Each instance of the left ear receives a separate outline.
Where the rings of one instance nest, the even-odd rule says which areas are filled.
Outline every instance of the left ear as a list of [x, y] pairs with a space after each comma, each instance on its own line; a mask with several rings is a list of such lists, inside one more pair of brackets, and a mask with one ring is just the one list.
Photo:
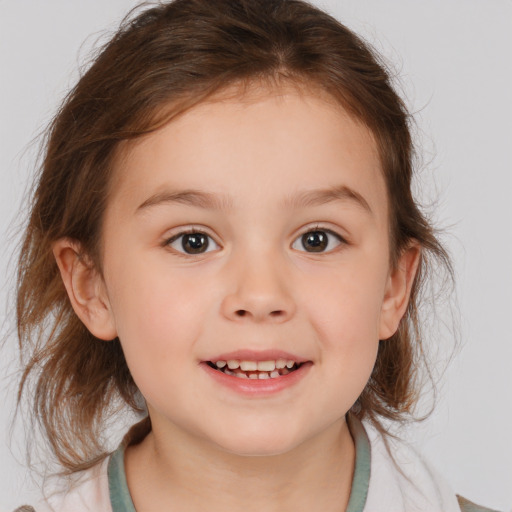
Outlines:
[[421, 252], [421, 248], [418, 242], [413, 241], [408, 246], [401, 254], [395, 268], [390, 270], [386, 286], [384, 298], [381, 311], [379, 337], [382, 340], [390, 338], [398, 329], [399, 323], [407, 308], [413, 283], [418, 270]]

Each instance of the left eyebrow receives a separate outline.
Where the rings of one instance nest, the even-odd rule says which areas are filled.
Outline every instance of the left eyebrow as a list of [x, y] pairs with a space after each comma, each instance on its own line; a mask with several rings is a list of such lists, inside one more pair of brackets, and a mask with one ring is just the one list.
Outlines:
[[307, 207], [317, 206], [336, 201], [351, 202], [360, 207], [372, 216], [373, 213], [368, 202], [360, 193], [345, 185], [339, 185], [330, 188], [301, 192], [296, 195], [288, 197], [285, 203], [286, 207], [297, 208], [297, 209]]

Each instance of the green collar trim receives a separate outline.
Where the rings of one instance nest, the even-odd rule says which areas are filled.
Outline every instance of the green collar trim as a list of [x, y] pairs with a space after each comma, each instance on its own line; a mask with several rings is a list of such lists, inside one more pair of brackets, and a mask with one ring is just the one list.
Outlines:
[[[362, 512], [366, 502], [370, 478], [371, 460], [370, 442], [363, 426], [359, 419], [350, 414], [346, 417], [349, 429], [355, 444], [356, 459], [350, 497], [346, 512]], [[111, 455], [108, 466], [108, 480], [111, 504], [113, 512], [136, 512], [128, 488], [124, 466], [124, 443]]]
[[129, 492], [124, 466], [124, 445], [121, 445], [111, 456], [109, 461], [107, 473], [108, 473], [108, 479], [110, 499], [113, 512], [136, 512], [134, 505]]
[[371, 447], [369, 439], [365, 430], [360, 420], [350, 412], [347, 416], [347, 423], [354, 442], [356, 455], [354, 473], [352, 483], [350, 496], [346, 512], [362, 512], [365, 506], [368, 492], [371, 470]]

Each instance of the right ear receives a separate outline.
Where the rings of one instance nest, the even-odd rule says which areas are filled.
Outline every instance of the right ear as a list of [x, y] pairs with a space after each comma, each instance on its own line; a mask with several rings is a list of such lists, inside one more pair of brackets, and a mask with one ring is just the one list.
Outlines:
[[99, 339], [110, 340], [116, 338], [117, 334], [114, 318], [103, 278], [88, 259], [83, 256], [79, 242], [64, 237], [53, 244], [53, 252], [65, 287], [74, 311], [90, 332]]

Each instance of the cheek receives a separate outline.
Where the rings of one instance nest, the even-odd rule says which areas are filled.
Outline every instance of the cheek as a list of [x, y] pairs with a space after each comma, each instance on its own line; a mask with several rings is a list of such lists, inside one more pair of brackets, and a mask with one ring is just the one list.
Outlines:
[[319, 332], [323, 334], [322, 338], [328, 343], [338, 344], [338, 342], [362, 344], [366, 341], [374, 340], [378, 341], [379, 323], [383, 299], [383, 293], [382, 276], [377, 276], [367, 271], [367, 267], [360, 272], [355, 271], [345, 272], [331, 272], [324, 275], [317, 275], [312, 287], [309, 281], [301, 294], [303, 302], [303, 309], [308, 312], [310, 322]]
[[380, 319], [384, 286], [382, 272], [369, 272], [369, 266], [362, 265], [361, 270], [354, 266], [347, 272], [341, 270], [324, 276], [317, 275], [316, 286], [309, 286], [301, 295], [309, 298], [303, 305], [303, 310], [307, 311], [308, 322], [314, 330], [314, 335], [317, 340], [321, 363], [328, 365], [335, 385], [351, 389], [351, 393], [357, 397], [364, 387], [372, 372], [378, 351]]
[[[170, 371], [176, 372], [185, 371], [187, 364], [195, 364], [193, 353], [196, 341], [201, 338], [210, 301], [208, 289], [200, 279], [189, 280], [183, 273], [173, 273], [157, 264], [153, 265], [142, 265], [127, 261], [111, 274], [111, 304], [118, 334], [128, 365], [137, 384], [148, 375], [157, 381]], [[122, 278], [123, 274], [132, 278]]]

